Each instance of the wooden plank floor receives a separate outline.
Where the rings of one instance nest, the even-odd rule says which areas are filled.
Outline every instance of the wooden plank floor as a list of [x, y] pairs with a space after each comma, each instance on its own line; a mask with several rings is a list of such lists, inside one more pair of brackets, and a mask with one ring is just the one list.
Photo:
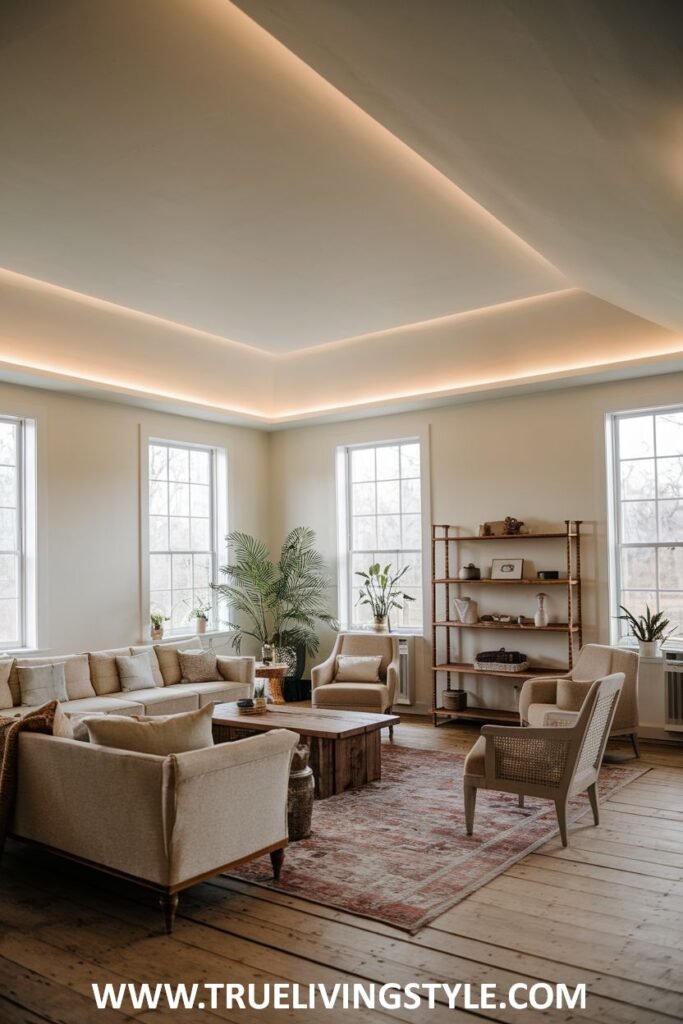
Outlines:
[[[91, 982], [321, 982], [493, 982], [504, 989], [516, 982], [587, 983], [588, 1001], [586, 1011], [450, 1010], [444, 1002], [418, 1016], [433, 1022], [602, 1021], [612, 1024], [667, 1024], [683, 1018], [683, 747], [643, 743], [643, 760], [652, 770], [604, 804], [602, 824], [597, 829], [584, 822], [572, 828], [568, 850], [552, 840], [412, 937], [390, 927], [231, 880], [219, 879], [183, 894], [175, 935], [163, 936], [153, 899], [135, 888], [10, 842], [0, 872], [0, 1023], [5, 1024], [100, 1024], [233, 1021], [246, 1024], [283, 1020], [313, 1022], [343, 1019], [359, 1024], [418, 1019], [413, 1011], [192, 1011], [94, 1010]], [[449, 725], [436, 730], [427, 721], [403, 719], [395, 741], [418, 748], [467, 751], [479, 731], [474, 725]]]

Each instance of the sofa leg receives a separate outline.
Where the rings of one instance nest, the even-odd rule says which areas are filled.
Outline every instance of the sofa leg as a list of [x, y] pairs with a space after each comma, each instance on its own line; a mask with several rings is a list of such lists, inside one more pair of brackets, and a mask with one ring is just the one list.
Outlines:
[[178, 907], [179, 897], [178, 893], [167, 893], [162, 899], [165, 917], [166, 932], [170, 935], [173, 931], [176, 913]]
[[284, 859], [284, 849], [280, 848], [271, 852], [270, 856], [273, 872], [274, 880], [279, 881]]
[[631, 733], [631, 740], [636, 758], [640, 758], [640, 751], [638, 737], [636, 733]]

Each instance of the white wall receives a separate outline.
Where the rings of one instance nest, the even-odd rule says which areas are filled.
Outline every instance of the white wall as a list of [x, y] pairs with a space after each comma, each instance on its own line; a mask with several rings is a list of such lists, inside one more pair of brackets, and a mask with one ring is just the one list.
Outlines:
[[[562, 526], [565, 518], [584, 519], [583, 569], [584, 573], [584, 642], [609, 640], [607, 508], [604, 421], [607, 412], [675, 403], [683, 400], [683, 373], [640, 380], [583, 387], [461, 404], [413, 413], [289, 430], [273, 435], [271, 445], [271, 491], [278, 495], [271, 517], [271, 542], [274, 546], [295, 524], [306, 524], [316, 529], [320, 548], [331, 565], [336, 567], [335, 490], [335, 450], [338, 445], [392, 439], [428, 431], [430, 438], [431, 509], [433, 522], [457, 524], [476, 533], [479, 522], [513, 515], [524, 520], [531, 529]], [[566, 665], [562, 640], [511, 633], [491, 635], [475, 633], [472, 641], [483, 646], [517, 646], [531, 654]], [[430, 646], [425, 643], [418, 657], [417, 702], [424, 708], [431, 706]], [[483, 699], [513, 707], [513, 695], [509, 684], [484, 681]], [[538, 567], [561, 567], [562, 548], [559, 544], [551, 561], [548, 548], [537, 543], [532, 555]], [[558, 621], [567, 620], [562, 588], [551, 589], [550, 609]], [[526, 614], [534, 612], [534, 587], [516, 602], [516, 607]], [[481, 544], [467, 553], [486, 566], [493, 551]], [[497, 593], [495, 611], [514, 610], [504, 606]], [[330, 649], [329, 633], [323, 639], [323, 653]]]
[[1, 413], [37, 419], [39, 518], [38, 641], [40, 649], [61, 653], [130, 644], [140, 639], [140, 433], [145, 430], [159, 437], [226, 447], [228, 455], [229, 525], [266, 537], [269, 531], [269, 503], [265, 501], [269, 439], [265, 432], [141, 410], [134, 407], [73, 397], [53, 392], [2, 384], [0, 390]]

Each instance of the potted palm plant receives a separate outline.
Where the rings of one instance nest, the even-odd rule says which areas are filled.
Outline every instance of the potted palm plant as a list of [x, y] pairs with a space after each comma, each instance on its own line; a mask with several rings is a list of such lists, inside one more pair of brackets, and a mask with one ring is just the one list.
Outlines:
[[320, 647], [315, 625], [322, 622], [334, 629], [339, 628], [336, 619], [327, 609], [327, 599], [331, 581], [326, 571], [323, 558], [315, 548], [315, 532], [307, 527], [296, 527], [285, 539], [277, 561], [273, 561], [265, 543], [241, 531], [234, 531], [227, 538], [231, 561], [220, 569], [226, 582], [211, 585], [228, 606], [229, 616], [226, 626], [232, 631], [231, 644], [239, 654], [243, 639], [248, 636], [256, 639], [261, 647], [267, 643], [275, 647], [277, 660], [289, 664], [288, 675], [301, 678], [307, 654], [315, 655]]
[[400, 581], [410, 567], [406, 566], [392, 575], [390, 563], [381, 568], [380, 563], [373, 563], [366, 572], [358, 571], [354, 574], [361, 577], [363, 581], [357, 603], [371, 607], [373, 618], [374, 629], [378, 632], [387, 632], [390, 628], [390, 613], [394, 608], [403, 609], [402, 601], [412, 601], [416, 599], [402, 591], [398, 585]]
[[676, 632], [676, 626], [667, 632], [671, 620], [664, 618], [664, 612], [653, 613], [646, 604], [645, 614], [637, 617], [624, 606], [619, 605], [624, 614], [616, 617], [628, 622], [631, 632], [638, 640], [640, 656], [645, 657], [656, 657], [659, 653], [661, 645], [672, 635]]

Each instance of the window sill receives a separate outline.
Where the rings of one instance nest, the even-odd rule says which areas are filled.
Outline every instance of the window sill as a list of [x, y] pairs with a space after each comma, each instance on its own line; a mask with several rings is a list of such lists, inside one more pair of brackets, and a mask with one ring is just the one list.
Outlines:
[[201, 642], [201, 638], [211, 638], [229, 637], [233, 634], [231, 630], [217, 629], [219, 630], [208, 630], [202, 634], [194, 632], [165, 634], [161, 641], [156, 640], [146, 637], [138, 641], [138, 646], [153, 646], [160, 643], [181, 642], [190, 639], [198, 638]]

